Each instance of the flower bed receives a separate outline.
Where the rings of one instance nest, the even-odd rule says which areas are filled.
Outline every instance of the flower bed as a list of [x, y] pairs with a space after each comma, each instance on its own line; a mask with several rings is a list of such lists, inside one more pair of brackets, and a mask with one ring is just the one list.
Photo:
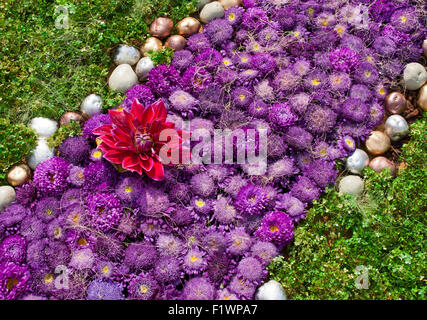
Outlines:
[[[150, 71], [146, 82], [129, 89], [121, 106], [107, 115], [95, 115], [84, 124], [83, 135], [66, 139], [59, 149], [59, 155], [39, 164], [30, 183], [17, 189], [17, 201], [0, 214], [1, 253], [0, 278], [2, 299], [29, 297], [65, 299], [253, 299], [256, 289], [266, 278], [265, 266], [292, 241], [296, 224], [305, 217], [306, 208], [338, 177], [334, 161], [346, 158], [383, 120], [385, 112], [382, 104], [389, 87], [394, 86], [406, 63], [418, 59], [425, 30], [412, 3], [377, 1], [369, 7], [363, 2], [333, 1], [322, 5], [312, 1], [283, 4], [272, 1], [244, 1], [244, 6], [227, 9], [224, 18], [211, 20], [203, 31], [190, 37], [184, 50], [177, 51], [170, 66], [160, 65]], [[192, 133], [195, 129], [267, 130], [267, 172], [263, 175], [251, 175], [250, 164], [185, 164], [169, 167], [161, 165], [157, 126], [174, 129], [181, 138], [182, 119], [189, 119]], [[67, 285], [58, 283], [58, 277], [67, 277]], [[63, 265], [67, 273], [57, 271]]]

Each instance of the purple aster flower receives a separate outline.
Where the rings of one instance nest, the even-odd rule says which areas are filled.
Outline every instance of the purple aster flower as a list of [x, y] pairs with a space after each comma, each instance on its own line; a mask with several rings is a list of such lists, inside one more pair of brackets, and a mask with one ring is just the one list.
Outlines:
[[25, 261], [26, 247], [26, 240], [22, 237], [18, 235], [14, 235], [6, 238], [1, 242], [0, 247], [0, 262], [8, 261], [17, 263], [21, 263]]
[[87, 300], [123, 300], [124, 298], [123, 291], [122, 287], [118, 284], [110, 281], [97, 280], [93, 280], [89, 285], [87, 291]]
[[237, 6], [230, 8], [225, 11], [224, 20], [229, 24], [233, 26], [236, 26], [240, 24], [244, 11], [245, 10], [241, 7]]
[[116, 270], [116, 264], [110, 261], [104, 260], [97, 260], [95, 264], [94, 270], [97, 275], [98, 276], [102, 278], [107, 278], [105, 279], [111, 278], [114, 273]]
[[21, 186], [16, 187], [15, 192], [16, 190], [16, 202], [21, 205], [27, 207], [31, 206], [34, 203], [37, 196], [37, 190], [33, 182], [31, 181]]
[[355, 68], [359, 61], [359, 58], [356, 52], [346, 47], [342, 47], [334, 50], [329, 53], [329, 57], [330, 63], [333, 69], [337, 71], [349, 72]]
[[315, 160], [306, 165], [303, 169], [304, 175], [316, 183], [319, 187], [324, 188], [333, 183], [336, 179], [338, 170], [336, 170], [334, 162], [321, 159]]
[[[92, 149], [90, 153], [90, 160], [94, 162], [101, 162], [103, 158], [103, 153], [100, 149], [94, 148], [96, 149]], [[71, 175], [71, 169], [70, 171], [70, 177]]]
[[194, 194], [200, 195], [200, 196], [204, 197], [208, 197], [212, 195], [216, 192], [216, 187], [213, 179], [206, 173], [200, 173], [193, 176], [190, 181], [191, 188]]
[[410, 33], [411, 32], [418, 26], [418, 22], [416, 14], [413, 7], [407, 7], [397, 10], [392, 14], [390, 19], [391, 25], [399, 31], [406, 33]]
[[216, 292], [214, 286], [206, 279], [202, 277], [197, 277], [189, 280], [185, 283], [182, 294], [182, 298], [185, 300], [213, 300], [215, 296]]
[[123, 203], [131, 205], [135, 203], [140, 196], [143, 191], [143, 187], [141, 179], [137, 177], [124, 177], [116, 184], [116, 193], [119, 198]]
[[141, 211], [144, 215], [152, 217], [157, 217], [161, 216], [170, 212], [172, 204], [170, 202], [167, 194], [163, 190], [156, 188], [152, 186], [147, 186], [144, 190], [143, 194], [140, 195], [139, 199], [138, 199]]
[[196, 33], [188, 38], [187, 45], [188, 48], [192, 51], [196, 53], [212, 47], [212, 45], [209, 40], [206, 34], [202, 33]]
[[156, 100], [150, 88], [144, 85], [134, 85], [133, 87], [128, 90], [127, 90], [125, 99], [124, 100], [122, 104], [122, 107], [128, 111], [130, 111], [133, 103], [135, 99], [137, 99], [139, 103], [146, 107], [147, 107], [154, 103]]
[[83, 128], [83, 137], [88, 139], [91, 141], [95, 141], [96, 136], [92, 133], [94, 129], [95, 129], [102, 126], [107, 124], [111, 124], [111, 120], [108, 114], [97, 114], [99, 115], [95, 115], [86, 121]]
[[393, 27], [390, 25], [385, 25], [382, 31], [382, 35], [390, 39], [391, 39], [399, 46], [407, 44], [411, 40], [409, 36], [406, 34], [397, 30]]
[[215, 82], [220, 85], [224, 86], [233, 84], [234, 82], [238, 80], [239, 76], [238, 72], [234, 70], [226, 68], [220, 68], [216, 74], [215, 78]]
[[225, 225], [233, 223], [238, 217], [238, 214], [236, 210], [233, 205], [232, 205], [230, 200], [225, 197], [220, 197], [215, 201], [214, 206], [214, 213], [213, 217], [220, 223]]
[[246, 299], [250, 300], [253, 299], [254, 293], [255, 295], [256, 287], [254, 283], [249, 282], [244, 279], [237, 276], [234, 276], [230, 283], [228, 287], [228, 289], [234, 293], [241, 299]]
[[278, 255], [278, 251], [277, 247], [273, 244], [269, 242], [261, 241], [256, 241], [253, 245], [251, 249], [251, 256], [255, 257], [256, 258], [262, 263], [267, 266], [271, 261], [272, 259]]
[[249, 32], [246, 30], [240, 29], [242, 30], [238, 30], [235, 34], [234, 41], [238, 44], [240, 45], [241, 44], [247, 40], [249, 36]]
[[234, 203], [235, 207], [241, 214], [245, 215], [249, 215], [260, 214], [265, 208], [267, 204], [268, 200], [267, 195], [264, 188], [258, 185], [248, 184], [240, 189], [237, 195]]
[[249, 8], [243, 13], [241, 25], [243, 28], [254, 31], [259, 30], [265, 26], [268, 22], [268, 17], [263, 9], [254, 7], [253, 8]]
[[179, 261], [175, 258], [171, 257], [161, 257], [154, 267], [153, 272], [156, 280], [162, 283], [173, 282], [180, 278], [181, 270]]
[[362, 102], [366, 102], [371, 99], [372, 93], [367, 86], [360, 84], [356, 84], [352, 86], [350, 90], [350, 98], [358, 99], [362, 101]]
[[26, 265], [20, 265], [13, 262], [5, 262], [0, 265], [0, 300], [14, 300], [18, 298], [25, 293], [26, 293], [29, 288], [30, 283], [31, 275]]
[[193, 211], [189, 208], [182, 206], [178, 206], [175, 210], [171, 215], [171, 217], [170, 217], [174, 224], [175, 224], [179, 227], [184, 227], [182, 226], [190, 225], [194, 220], [194, 215]]
[[238, 276], [244, 279], [255, 283], [259, 283], [266, 275], [267, 272], [265, 271], [263, 266], [260, 261], [253, 257], [244, 257], [239, 263], [237, 267], [237, 272]]
[[327, 84], [327, 75], [323, 72], [313, 72], [306, 77], [304, 83], [308, 90], [316, 91], [319, 90], [323, 89]]
[[379, 73], [378, 75], [378, 70], [372, 64], [368, 62], [364, 62], [359, 64], [355, 72], [354, 78], [361, 83], [371, 85], [375, 84], [378, 79]]
[[292, 196], [293, 196], [304, 202], [308, 202], [309, 203], [315, 199], [318, 199], [320, 195], [320, 191], [316, 184], [308, 178], [300, 175], [292, 185], [291, 188], [291, 192]]
[[306, 149], [310, 147], [313, 139], [313, 136], [307, 131], [300, 127], [295, 127], [295, 126], [288, 129], [285, 138], [286, 141], [289, 145], [298, 149]]
[[119, 222], [123, 214], [122, 207], [120, 201], [116, 196], [112, 194], [102, 193], [89, 194], [86, 202], [87, 206], [87, 214], [90, 222], [93, 227], [104, 232], [106, 232], [115, 227]]
[[73, 252], [71, 257], [70, 266], [78, 270], [91, 269], [95, 261], [95, 256], [93, 252], [90, 248], [85, 248], [87, 249], [83, 249], [77, 250]]
[[192, 64], [194, 60], [194, 57], [190, 50], [180, 50], [176, 52], [172, 60], [171, 65], [177, 69], [177, 70], [182, 71], [186, 70]]
[[213, 211], [213, 201], [210, 199], [205, 199], [196, 196], [196, 197], [193, 198], [190, 203], [192, 207], [199, 215], [205, 216], [209, 214]]
[[[72, 205], [77, 204], [81, 204], [82, 200], [81, 190], [73, 188], [68, 190], [62, 195], [60, 203], [61, 208], [64, 209]], [[51, 220], [53, 219], [49, 219], [49, 221]]]
[[281, 26], [284, 31], [292, 30], [296, 23], [296, 14], [295, 10], [296, 9], [291, 6], [287, 6], [274, 11], [274, 20], [279, 22]]
[[29, 213], [28, 209], [19, 204], [12, 203], [12, 204], [5, 208], [3, 212], [1, 212], [0, 217], [0, 225], [5, 225], [3, 226], [9, 227], [18, 223], [22, 221]]
[[354, 140], [351, 136], [347, 135], [344, 135], [340, 140], [340, 146], [346, 150], [346, 151], [353, 152], [356, 148], [356, 144]]
[[83, 225], [86, 221], [86, 211], [84, 207], [82, 205], [78, 204], [74, 204], [65, 209], [64, 214], [66, 220], [65, 223], [69, 226], [75, 227]]
[[239, 83], [244, 84], [242, 85], [247, 85], [257, 78], [258, 77], [260, 73], [258, 70], [251, 69], [247, 69], [243, 71], [242, 71], [239, 73], [238, 74]]
[[177, 257], [178, 256], [182, 253], [183, 245], [182, 241], [180, 239], [173, 235], [167, 234], [160, 234], [158, 238], [156, 243], [156, 247], [158, 248], [160, 255], [165, 256]]
[[184, 114], [185, 114], [192, 111], [199, 102], [198, 100], [188, 93], [182, 90], [176, 90], [170, 95], [169, 100], [171, 103], [173, 109]]
[[336, 72], [329, 75], [329, 82], [331, 90], [336, 91], [340, 93], [344, 93], [346, 91], [350, 88], [352, 82], [349, 74], [342, 72]]
[[104, 162], [97, 162], [89, 164], [84, 170], [84, 182], [82, 186], [82, 189], [87, 192], [92, 192], [98, 188], [98, 186], [111, 185], [115, 181], [117, 176], [114, 167], [108, 162], [102, 161]]
[[[48, 197], [41, 200], [36, 204], [35, 213], [36, 216], [44, 222], [47, 223], [51, 221], [60, 215], [61, 212], [60, 207], [60, 203], [56, 198], [52, 197]], [[68, 190], [64, 195], [70, 192]]]
[[55, 219], [47, 225], [47, 227], [46, 234], [49, 239], [54, 240], [63, 240], [65, 237], [65, 231], [66, 219], [62, 216], [56, 219]]
[[252, 95], [251, 91], [244, 87], [238, 87], [232, 91], [232, 100], [234, 104], [235, 105], [241, 107], [246, 107], [251, 103], [253, 98], [253, 93]]
[[307, 60], [303, 58], [302, 59], [298, 59], [293, 65], [293, 71], [299, 76], [304, 76], [310, 71], [311, 67], [310, 61]]
[[361, 38], [351, 34], [346, 33], [342, 38], [341, 45], [342, 47], [346, 47], [352, 50], [357, 53], [358, 53], [364, 49], [366, 48], [366, 47], [362, 39]]
[[89, 143], [85, 137], [81, 136], [76, 136], [74, 137], [70, 137], [64, 140], [64, 141], [59, 148], [59, 152], [62, 158], [75, 165], [83, 164], [87, 159], [89, 155], [90, 147]]
[[159, 65], [151, 70], [148, 75], [146, 85], [150, 88], [152, 92], [160, 96], [169, 96], [173, 89], [179, 87], [181, 83], [181, 79], [178, 71], [172, 66], [163, 65]]
[[288, 102], [291, 107], [293, 111], [299, 114], [303, 114], [306, 110], [311, 100], [311, 96], [304, 92], [302, 92], [297, 94], [290, 97]]
[[278, 72], [274, 79], [273, 84], [276, 90], [281, 91], [285, 91], [287, 92], [292, 90], [297, 86], [300, 79], [300, 77], [293, 72], [293, 70], [286, 68], [287, 69], [283, 69]]
[[311, 132], [315, 134], [321, 134], [326, 133], [332, 129], [335, 125], [337, 117], [336, 113], [331, 110], [332, 109], [322, 107], [317, 105], [312, 105], [309, 109], [304, 115], [304, 119], [307, 129]]
[[142, 273], [137, 276], [132, 278], [129, 284], [128, 290], [129, 292], [129, 297], [134, 300], [149, 300], [153, 299], [159, 290], [160, 289], [157, 281], [153, 278], [151, 274], [146, 273]]
[[226, 288], [222, 289], [219, 289], [217, 292], [216, 300], [239, 300], [237, 296], [231, 292]]
[[252, 55], [248, 53], [242, 52], [237, 52], [232, 58], [234, 66], [235, 65], [243, 69], [250, 68], [252, 64]]
[[57, 266], [63, 265], [67, 265], [70, 261], [70, 255], [71, 257], [70, 251], [67, 245], [61, 242], [57, 241], [51, 241], [44, 249], [44, 253], [46, 261], [49, 267], [54, 270]]
[[252, 57], [251, 62], [253, 66], [254, 67], [262, 72], [264, 75], [269, 73], [275, 70], [276, 66], [276, 61], [270, 54], [266, 53], [257, 53]]
[[263, 118], [267, 116], [268, 114], [269, 109], [269, 105], [268, 105], [260, 99], [256, 99], [250, 104], [247, 111], [251, 115], [258, 118]]
[[236, 256], [240, 255], [248, 251], [250, 248], [252, 244], [252, 240], [250, 236], [242, 227], [238, 227], [231, 231], [227, 234], [228, 243], [228, 247], [227, 250], [231, 255]]
[[182, 265], [183, 269], [186, 273], [191, 275], [194, 274], [198, 274], [206, 269], [206, 259], [204, 258], [205, 254], [204, 252], [196, 248], [192, 249], [190, 249], [182, 258]]
[[268, 46], [275, 43], [276, 42], [280, 39], [278, 31], [276, 29], [269, 26], [259, 32], [257, 38], [260, 44], [264, 46]]
[[210, 86], [212, 82], [212, 78], [210, 73], [203, 68], [194, 66], [187, 69], [184, 73], [182, 77], [182, 83], [185, 89], [190, 90], [193, 92], [198, 93], [202, 91]]
[[373, 103], [369, 111], [368, 117], [368, 121], [370, 125], [370, 127], [375, 128], [381, 124], [383, 122], [385, 114], [385, 110], [383, 106], [378, 103]]
[[357, 122], [362, 122], [366, 117], [368, 113], [368, 106], [362, 101], [358, 99], [349, 98], [343, 102], [341, 112], [342, 116], [349, 120]]
[[72, 165], [70, 168], [70, 173], [67, 179], [68, 182], [75, 186], [79, 187], [83, 185], [84, 181], [84, 173], [85, 169], [83, 167], [75, 166]]
[[185, 203], [186, 204], [190, 201], [191, 195], [190, 187], [188, 184], [184, 183], [176, 183], [170, 191], [169, 189], [169, 197], [172, 201], [177, 202]]
[[389, 57], [393, 55], [396, 51], [397, 47], [394, 41], [388, 37], [377, 37], [372, 45], [372, 47], [380, 56]]
[[277, 181], [281, 181], [283, 178], [285, 182], [286, 181], [286, 177], [290, 177], [297, 173], [298, 173], [299, 170], [295, 167], [293, 159], [289, 157], [285, 156], [283, 158], [269, 165], [267, 173], [268, 173], [268, 177], [273, 179]]
[[216, 70], [221, 63], [222, 59], [222, 56], [217, 50], [209, 48], [211, 49], [205, 49], [198, 54], [195, 58], [194, 62], [200, 67], [206, 69], [206, 70], [211, 72]]
[[269, 115], [269, 120], [273, 125], [275, 129], [280, 131], [286, 128], [295, 124], [298, 118], [293, 112], [290, 107], [289, 104], [285, 103], [277, 103], [273, 105], [272, 106]]
[[261, 226], [254, 234], [261, 239], [261, 240], [271, 242], [275, 244], [280, 247], [287, 245], [294, 237], [294, 225], [291, 218], [283, 212], [279, 211], [273, 211], [265, 215], [262, 221]]
[[225, 19], [215, 19], [208, 23], [204, 28], [203, 32], [207, 34], [212, 44], [216, 45], [220, 45], [231, 38], [233, 35], [233, 29], [229, 22]]
[[39, 192], [44, 195], [49, 196], [55, 196], [60, 194], [64, 192], [68, 185], [67, 180], [70, 170], [70, 163], [62, 158], [57, 157], [53, 157], [40, 163], [35, 170], [33, 180]]
[[32, 241], [34, 240], [41, 239], [43, 236], [45, 232], [46, 226], [41, 220], [36, 217], [29, 216], [23, 220], [21, 224], [20, 230], [20, 234], [28, 241]]

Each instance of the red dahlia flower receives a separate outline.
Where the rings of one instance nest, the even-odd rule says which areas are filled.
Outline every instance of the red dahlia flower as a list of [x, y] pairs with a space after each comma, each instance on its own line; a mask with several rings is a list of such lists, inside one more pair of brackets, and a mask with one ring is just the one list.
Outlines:
[[132, 105], [130, 113], [125, 110], [109, 110], [109, 114], [111, 119], [111, 124], [104, 125], [93, 130], [94, 135], [99, 135], [102, 141], [98, 147], [104, 154], [104, 158], [113, 163], [121, 165], [126, 170], [137, 172], [141, 175], [143, 171], [151, 178], [155, 180], [163, 180], [164, 176], [164, 172], [163, 163], [172, 163], [177, 164], [179, 159], [171, 159], [171, 155], [176, 156], [183, 156], [182, 140], [182, 131], [175, 130], [175, 123], [166, 122], [167, 111], [162, 100], [158, 100], [157, 102], [146, 108], [135, 99]]

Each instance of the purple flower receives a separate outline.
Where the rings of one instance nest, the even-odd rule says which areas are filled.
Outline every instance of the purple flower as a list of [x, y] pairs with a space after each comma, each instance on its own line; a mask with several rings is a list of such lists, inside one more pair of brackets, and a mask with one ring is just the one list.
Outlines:
[[364, 62], [364, 63], [359, 64], [357, 68], [356, 67], [355, 76], [354, 74], [355, 80], [356, 80], [363, 84], [366, 84], [371, 85], [375, 84], [378, 79], [378, 70], [372, 64], [368, 62]]
[[294, 127], [296, 126], [289, 128], [286, 134], [285, 135], [285, 139], [286, 141], [289, 145], [298, 149], [305, 149], [309, 148], [312, 142], [313, 138], [313, 136], [307, 131], [300, 127]]
[[245, 215], [249, 215], [260, 214], [265, 208], [268, 202], [268, 198], [264, 188], [258, 185], [248, 184], [240, 189], [237, 195], [234, 203], [235, 207], [241, 214]]
[[89, 285], [87, 291], [87, 300], [124, 300], [123, 290], [121, 286], [116, 283], [109, 281], [97, 280], [93, 280]]
[[260, 261], [253, 257], [246, 257], [241, 260], [237, 267], [238, 275], [242, 278], [249, 281], [257, 283], [266, 275], [266, 272], [264, 272], [264, 268]]
[[172, 257], [161, 257], [157, 262], [153, 270], [156, 280], [162, 283], [173, 282], [180, 278], [181, 270], [180, 265], [178, 260]]
[[214, 181], [208, 174], [204, 173], [200, 173], [193, 176], [190, 181], [190, 185], [193, 192], [195, 194], [199, 195], [203, 197], [208, 197], [212, 195], [216, 192], [216, 187]]
[[195, 248], [196, 249], [190, 249], [182, 258], [182, 262], [183, 270], [188, 274], [199, 274], [206, 269], [206, 262], [205, 257], [204, 259], [205, 254], [204, 252], [200, 250]]
[[130, 111], [133, 103], [135, 99], [137, 99], [139, 103], [146, 107], [147, 107], [154, 103], [156, 100], [150, 88], [144, 85], [134, 85], [133, 87], [128, 90], [127, 89], [126, 96], [122, 105], [127, 111]]
[[315, 134], [323, 134], [329, 132], [335, 125], [337, 117], [336, 113], [331, 110], [331, 109], [318, 106], [319, 105], [312, 105], [307, 111], [304, 116], [304, 119], [307, 129], [311, 132]]
[[366, 119], [368, 112], [368, 106], [362, 101], [358, 99], [350, 98], [343, 102], [341, 112], [342, 116], [349, 120], [356, 122], [361, 122], [365, 119]]
[[94, 141], [96, 137], [92, 132], [93, 132], [93, 130], [106, 124], [111, 124], [111, 120], [108, 114], [97, 114], [99, 115], [95, 115], [86, 121], [84, 125], [83, 132], [83, 137], [89, 139], [90, 141]]
[[256, 258], [265, 265], [268, 265], [272, 259], [278, 255], [278, 250], [276, 246], [272, 243], [263, 241], [258, 241], [253, 244], [253, 245], [251, 249], [251, 255]]
[[136, 177], [124, 177], [118, 182], [115, 190], [118, 197], [126, 204], [131, 204], [129, 205], [135, 204], [143, 191], [143, 187], [141, 179]]
[[33, 180], [39, 192], [44, 195], [49, 196], [56, 196], [64, 192], [68, 185], [67, 180], [70, 170], [70, 163], [62, 158], [57, 157], [53, 157], [40, 163], [35, 170]]
[[195, 57], [195, 63], [200, 67], [206, 69], [206, 70], [211, 72], [217, 69], [219, 65], [222, 61], [222, 57], [220, 53], [214, 49], [209, 48], [211, 49], [205, 49]]
[[188, 50], [180, 50], [176, 52], [172, 60], [171, 65], [178, 70], [183, 71], [187, 69], [193, 63], [194, 59], [194, 57], [192, 53]]
[[371, 99], [372, 93], [367, 86], [360, 84], [356, 84], [352, 86], [350, 90], [350, 98], [358, 99], [362, 101], [363, 102], [367, 102]]
[[5, 262], [0, 264], [0, 300], [15, 300], [21, 296], [29, 290], [31, 276], [29, 271], [26, 265], [20, 265], [13, 262]]
[[230, 200], [225, 197], [220, 197], [215, 201], [214, 206], [214, 213], [213, 217], [220, 223], [225, 225], [233, 223], [238, 217], [238, 214], [234, 206], [232, 205]]
[[352, 82], [350, 77], [349, 74], [342, 72], [335, 72], [330, 75], [328, 80], [332, 90], [340, 93], [344, 93], [346, 91], [350, 88]]
[[173, 90], [175, 88], [179, 87], [181, 83], [181, 78], [178, 71], [172, 66], [160, 65], [150, 71], [148, 75], [146, 85], [150, 88], [152, 92], [160, 96], [168, 96]]
[[136, 270], [143, 268], [148, 268], [153, 266], [158, 258], [158, 254], [156, 249], [153, 245], [148, 242], [140, 242], [138, 243], [131, 243], [126, 249], [124, 253], [124, 263], [130, 267]]
[[348, 72], [349, 72], [354, 69], [354, 67], [358, 64], [359, 60], [359, 58], [356, 52], [346, 47], [341, 47], [343, 48], [336, 49], [330, 52], [329, 54], [329, 58], [332, 68], [337, 71]]
[[197, 277], [189, 280], [185, 283], [182, 294], [182, 298], [185, 300], [213, 300], [215, 296], [216, 291], [213, 285], [206, 279], [202, 277]]
[[24, 262], [25, 258], [26, 250], [26, 242], [24, 238], [18, 235], [14, 235], [6, 238], [0, 243], [0, 262], [7, 261], [11, 262], [20, 263]]
[[255, 293], [256, 288], [255, 284], [249, 282], [244, 279], [237, 276], [234, 276], [230, 283], [228, 287], [229, 290], [234, 293], [241, 299], [245, 299], [252, 300]]
[[[60, 210], [60, 203], [56, 198], [52, 197], [48, 197], [41, 200], [37, 203], [35, 211], [36, 216], [44, 222], [47, 223], [51, 221], [60, 215], [61, 211]], [[71, 193], [69, 192], [71, 191], [67, 191], [64, 195]]]
[[212, 82], [212, 78], [210, 74], [203, 68], [194, 66], [187, 69], [182, 76], [182, 83], [185, 89], [198, 93], [209, 87]]
[[296, 181], [292, 184], [291, 189], [291, 194], [303, 202], [308, 202], [308, 203], [314, 200], [315, 199], [319, 198], [320, 194], [320, 191], [316, 184], [308, 178], [303, 176], [299, 176]]
[[247, 88], [243, 87], [238, 87], [232, 91], [232, 100], [234, 104], [235, 105], [241, 107], [246, 107], [252, 102], [253, 96], [252, 94]]
[[244, 228], [238, 227], [231, 231], [227, 234], [228, 246], [227, 250], [231, 255], [236, 256], [240, 255], [246, 252], [250, 249], [252, 242], [252, 240], [249, 234], [245, 232]]
[[220, 45], [231, 38], [233, 34], [233, 29], [229, 22], [225, 19], [215, 19], [206, 25], [203, 32], [207, 34], [212, 44], [216, 45]]
[[21, 186], [19, 186], [15, 189], [16, 193], [16, 202], [21, 205], [27, 207], [31, 206], [34, 202], [36, 198], [37, 194], [37, 190], [33, 182], [31, 181]]
[[328, 161], [321, 159], [315, 160], [307, 164], [303, 169], [304, 175], [316, 183], [319, 187], [324, 188], [333, 183], [336, 179], [338, 170], [336, 170], [334, 162]]
[[225, 11], [224, 20], [229, 24], [233, 26], [237, 26], [241, 21], [242, 15], [243, 17], [244, 9], [241, 7], [237, 6], [228, 9]]
[[243, 14], [241, 23], [242, 27], [253, 31], [258, 30], [265, 26], [268, 22], [268, 17], [265, 12], [265, 11], [260, 8], [252, 7], [254, 8], [248, 8]]
[[28, 209], [19, 204], [15, 204], [13, 203], [7, 207], [0, 215], [0, 225], [5, 225], [3, 226], [9, 227], [16, 224], [20, 222], [27, 216], [29, 212]]
[[129, 297], [134, 300], [150, 300], [154, 298], [160, 288], [157, 281], [153, 278], [151, 274], [146, 273], [142, 273], [137, 276], [132, 278], [129, 284], [128, 290], [129, 292]]
[[254, 67], [259, 70], [264, 74], [267, 74], [275, 70], [276, 66], [276, 61], [270, 54], [266, 53], [257, 53], [252, 57], [251, 62]]
[[165, 256], [177, 257], [178, 256], [182, 253], [182, 248], [183, 244], [181, 240], [180, 239], [173, 235], [164, 234], [160, 234], [158, 238], [156, 243], [156, 247], [158, 248], [160, 255]]
[[401, 9], [395, 11], [392, 15], [390, 19], [391, 25], [399, 31], [406, 33], [410, 33], [412, 31], [417, 27], [418, 23], [416, 15], [414, 9], [410, 7], [405, 8]]
[[186, 113], [191, 111], [199, 102], [198, 100], [188, 93], [182, 90], [176, 90], [170, 95], [169, 100], [171, 102], [173, 109], [174, 109], [179, 112]]
[[188, 48], [195, 53], [200, 52], [205, 49], [211, 48], [212, 46], [206, 34], [202, 33], [196, 33], [188, 38], [187, 45]]
[[75, 165], [79, 165], [86, 161], [89, 155], [90, 146], [87, 140], [82, 136], [77, 136], [73, 137], [70, 137], [64, 140], [64, 141], [59, 148], [59, 152], [62, 158]]
[[75, 186], [79, 187], [83, 185], [84, 181], [84, 173], [85, 169], [83, 167], [75, 166], [72, 165], [70, 168], [70, 173], [67, 179], [68, 182]]
[[102, 193], [96, 193], [88, 196], [86, 203], [87, 205], [87, 214], [90, 222], [93, 227], [104, 232], [106, 232], [115, 227], [119, 222], [123, 214], [122, 207], [120, 201], [116, 196], [112, 194]]
[[275, 103], [271, 108], [269, 115], [269, 120], [273, 125], [275, 129], [280, 131], [286, 128], [295, 124], [298, 118], [293, 112], [289, 104], [285, 103]]
[[280, 247], [287, 245], [294, 237], [294, 225], [291, 218], [283, 212], [279, 211], [273, 211], [265, 215], [263, 219], [260, 228], [254, 234], [261, 239], [261, 240], [271, 242], [275, 244]]
[[95, 261], [95, 257], [93, 251], [89, 248], [85, 248], [87, 249], [83, 249], [77, 250], [73, 252], [71, 257], [70, 266], [78, 270], [91, 269]]

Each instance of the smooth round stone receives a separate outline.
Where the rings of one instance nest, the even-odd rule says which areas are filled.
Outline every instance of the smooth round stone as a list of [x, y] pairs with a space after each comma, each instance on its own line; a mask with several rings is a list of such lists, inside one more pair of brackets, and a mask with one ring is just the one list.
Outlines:
[[385, 123], [385, 132], [389, 137], [392, 141], [397, 141], [404, 137], [408, 134], [409, 130], [409, 127], [407, 122], [402, 116], [398, 115], [393, 115], [389, 117], [388, 117]]
[[204, 6], [200, 13], [200, 20], [204, 23], [208, 23], [212, 20], [216, 18], [222, 18], [224, 15], [224, 9], [220, 3], [219, 1], [214, 1], [209, 3]]
[[424, 67], [424, 66], [418, 63], [411, 63], [407, 64], [404, 70], [403, 77], [405, 85], [409, 90], [416, 90], [418, 89], [426, 83], [427, 79], [427, 72]]
[[371, 154], [375, 155], [379, 155], [384, 153], [390, 149], [391, 143], [390, 139], [387, 135], [380, 131], [372, 131], [365, 143], [367, 149]]
[[388, 112], [392, 114], [400, 114], [404, 112], [406, 110], [408, 103], [405, 97], [399, 92], [393, 92], [386, 96], [385, 101], [385, 107]]
[[139, 50], [134, 47], [126, 45], [120, 45], [114, 50], [113, 57], [114, 63], [117, 65], [124, 64], [135, 65], [139, 60], [141, 56]]
[[6, 177], [9, 184], [14, 187], [19, 186], [29, 181], [31, 177], [31, 169], [25, 164], [20, 164], [18, 165], [14, 165], [8, 172]]
[[58, 124], [56, 121], [46, 118], [40, 117], [36, 117], [31, 120], [30, 127], [35, 130], [39, 137], [48, 137], [55, 133], [58, 128]]
[[177, 27], [178, 34], [184, 36], [189, 36], [199, 32], [201, 25], [201, 23], [196, 19], [192, 17], [187, 17], [178, 22]]
[[285, 291], [282, 285], [278, 282], [274, 280], [270, 280], [259, 287], [256, 292], [255, 297], [256, 300], [287, 300], [286, 292]]
[[350, 194], [356, 197], [362, 194], [364, 190], [364, 182], [359, 176], [353, 175], [349, 175], [342, 178], [339, 183], [339, 194], [343, 195], [346, 194]]
[[102, 112], [102, 97], [96, 94], [89, 94], [83, 101], [81, 105], [81, 112], [91, 117]]
[[161, 38], [164, 38], [170, 35], [172, 31], [173, 27], [173, 23], [172, 19], [164, 17], [159, 17], [154, 20], [150, 27], [150, 31], [151, 35]]
[[138, 63], [135, 70], [136, 74], [140, 80], [144, 80], [148, 75], [150, 71], [154, 68], [154, 64], [150, 57], [143, 57]]
[[10, 186], [0, 186], [0, 211], [2, 211], [14, 201], [15, 201], [16, 197], [16, 194], [14, 188]]
[[59, 124], [61, 126], [68, 125], [72, 122], [71, 121], [79, 122], [82, 125], [84, 123], [84, 119], [82, 115], [80, 113], [76, 112], [66, 112], [60, 117]]
[[186, 45], [186, 40], [183, 36], [179, 35], [174, 35], [170, 37], [166, 40], [165, 46], [174, 50], [177, 51], [184, 49]]
[[426, 84], [420, 89], [417, 101], [417, 104], [423, 111], [427, 111], [427, 84]]
[[232, 7], [241, 5], [242, 1], [243, 0], [219, 0], [219, 1], [225, 10], [226, 10]]
[[125, 93], [129, 89], [138, 83], [138, 77], [129, 64], [121, 64], [115, 68], [113, 72], [110, 76], [108, 83], [111, 90], [120, 91], [118, 92]]
[[212, 1], [213, 0], [198, 0], [197, 2], [197, 6], [198, 10], [200, 10], [208, 3]]
[[391, 175], [394, 176], [396, 172], [396, 166], [393, 162], [386, 158], [382, 156], [378, 156], [380, 157], [376, 157], [370, 161], [369, 166], [369, 167], [373, 169], [377, 172], [379, 172], [384, 169], [388, 169], [387, 168], [391, 170]]
[[27, 158], [27, 162], [30, 168], [34, 170], [39, 163], [44, 161], [54, 156], [54, 149], [49, 147], [45, 138], [39, 138], [38, 143], [36, 147], [33, 151], [31, 151]]
[[153, 37], [148, 37], [150, 38], [147, 38], [144, 44], [141, 48], [141, 52], [145, 55], [150, 51], [152, 51], [157, 52], [162, 50], [163, 46], [162, 42], [157, 38]]
[[369, 158], [368, 154], [364, 151], [360, 149], [356, 149], [353, 154], [349, 157], [347, 158], [346, 165], [347, 170], [351, 172], [356, 174], [360, 174], [363, 169], [369, 164]]

